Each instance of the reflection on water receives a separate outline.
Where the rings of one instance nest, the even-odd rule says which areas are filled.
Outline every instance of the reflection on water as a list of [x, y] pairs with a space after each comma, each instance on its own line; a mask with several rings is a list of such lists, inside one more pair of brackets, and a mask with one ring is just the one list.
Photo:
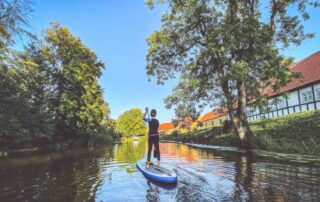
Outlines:
[[0, 201], [30, 201], [34, 200], [49, 201], [316, 201], [320, 200], [320, 167], [295, 164], [286, 164], [281, 162], [259, 159], [243, 153], [226, 151], [197, 149], [184, 145], [172, 143], [160, 143], [163, 165], [175, 170], [178, 175], [178, 185], [168, 186], [149, 181], [135, 168], [135, 161], [145, 157], [146, 151], [146, 142], [144, 138], [137, 141], [127, 141], [122, 144], [98, 149], [85, 149], [30, 156], [16, 157], [7, 157], [0, 159]]

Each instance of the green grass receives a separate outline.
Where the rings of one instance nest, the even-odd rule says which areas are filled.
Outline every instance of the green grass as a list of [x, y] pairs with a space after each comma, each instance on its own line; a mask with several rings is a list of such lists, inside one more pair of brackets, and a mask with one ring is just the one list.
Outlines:
[[[320, 111], [310, 111], [308, 112], [302, 112], [293, 114], [283, 117], [271, 118], [269, 119], [251, 122], [250, 126], [253, 133], [253, 149], [260, 149], [270, 151], [289, 153], [307, 154], [308, 155], [320, 156]], [[181, 142], [191, 142], [203, 144], [226, 146], [238, 146], [238, 142], [236, 136], [232, 133], [224, 133], [221, 127], [215, 127], [215, 128], [196, 131], [181, 135], [162, 136], [162, 139], [167, 140], [173, 140]]]

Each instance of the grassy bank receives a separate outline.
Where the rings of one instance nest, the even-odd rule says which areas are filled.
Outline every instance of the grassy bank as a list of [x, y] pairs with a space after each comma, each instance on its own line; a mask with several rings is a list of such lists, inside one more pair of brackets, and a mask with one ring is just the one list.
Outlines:
[[[287, 153], [296, 153], [320, 156], [320, 111], [311, 111], [307, 112], [302, 112], [293, 114], [283, 117], [272, 118], [264, 120], [256, 121], [249, 123], [253, 132], [253, 149], [259, 149]], [[238, 146], [238, 142], [236, 137], [232, 132], [228, 133], [224, 133], [222, 127], [214, 127], [214, 128], [190, 132], [185, 134], [169, 135], [160, 137], [164, 140], [170, 140], [183, 142], [225, 146]]]

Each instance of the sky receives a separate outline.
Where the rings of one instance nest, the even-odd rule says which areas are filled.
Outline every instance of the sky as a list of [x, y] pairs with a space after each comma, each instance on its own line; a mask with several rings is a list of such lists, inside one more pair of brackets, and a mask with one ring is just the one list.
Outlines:
[[[111, 117], [116, 118], [123, 112], [132, 108], [139, 108], [143, 110], [146, 106], [157, 109], [159, 122], [169, 122], [174, 116], [174, 111], [166, 109], [162, 100], [171, 93], [176, 81], [169, 81], [163, 86], [158, 86], [154, 78], [150, 83], [147, 77], [145, 68], [146, 64], [146, 54], [148, 49], [146, 38], [154, 31], [159, 29], [161, 24], [161, 16], [167, 6], [156, 6], [152, 11], [145, 5], [143, 0], [34, 0], [34, 11], [30, 19], [30, 24], [32, 32], [39, 34], [44, 29], [50, 27], [50, 22], [60, 22], [62, 26], [66, 26], [73, 34], [81, 39], [83, 43], [97, 54], [99, 60], [103, 61], [107, 67], [103, 72], [103, 76], [98, 80], [104, 91], [104, 98], [108, 102], [111, 109]], [[302, 43], [299, 47], [293, 46], [283, 52], [287, 55], [295, 57], [297, 61], [302, 59], [320, 50], [320, 9], [310, 9], [310, 13], [311, 19], [304, 23], [306, 32], [316, 32], [316, 38], [308, 40]]]

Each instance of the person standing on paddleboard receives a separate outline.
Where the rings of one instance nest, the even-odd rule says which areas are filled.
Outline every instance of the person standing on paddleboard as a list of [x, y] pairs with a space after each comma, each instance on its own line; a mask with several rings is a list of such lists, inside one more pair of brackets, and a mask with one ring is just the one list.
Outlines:
[[149, 128], [148, 135], [148, 146], [147, 163], [147, 167], [150, 167], [151, 161], [150, 161], [152, 149], [153, 144], [155, 147], [155, 155], [157, 158], [157, 165], [160, 166], [160, 158], [159, 139], [159, 135], [158, 130], [159, 126], [159, 122], [156, 118], [156, 115], [157, 113], [155, 109], [152, 109], [150, 113], [151, 117], [151, 120], [150, 117], [146, 118], [146, 116], [148, 113], [148, 109], [146, 106], [144, 116], [143, 115], [143, 120], [148, 123]]

